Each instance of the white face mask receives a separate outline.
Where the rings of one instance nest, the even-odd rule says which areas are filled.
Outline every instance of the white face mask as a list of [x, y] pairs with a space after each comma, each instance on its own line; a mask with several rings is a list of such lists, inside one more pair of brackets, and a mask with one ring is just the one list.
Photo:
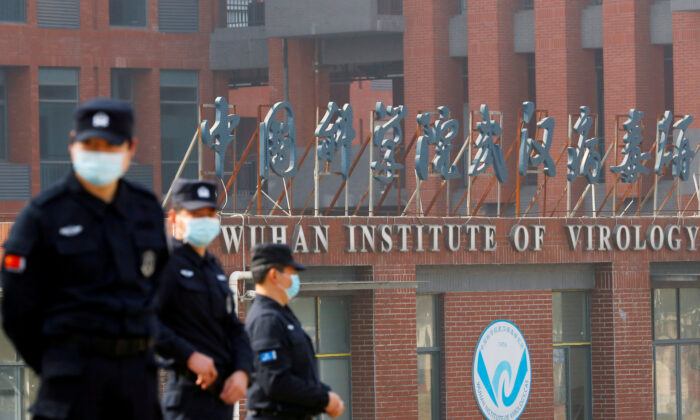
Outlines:
[[199, 247], [204, 247], [208, 245], [218, 236], [220, 229], [220, 220], [216, 217], [196, 217], [192, 218], [188, 218], [184, 220], [185, 227], [185, 231], [183, 235], [183, 241]]
[[90, 151], [77, 148], [73, 150], [73, 167], [75, 172], [88, 183], [99, 187], [104, 186], [119, 179], [124, 173], [123, 166], [126, 156], [126, 152], [104, 152]]

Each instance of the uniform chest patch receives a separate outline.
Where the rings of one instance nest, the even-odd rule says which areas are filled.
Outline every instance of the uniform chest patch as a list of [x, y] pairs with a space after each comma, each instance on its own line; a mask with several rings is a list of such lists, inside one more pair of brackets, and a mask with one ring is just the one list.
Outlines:
[[59, 230], [59, 234], [62, 236], [67, 237], [71, 237], [79, 235], [83, 230], [83, 226], [81, 225], [66, 225], [68, 226], [61, 227]]
[[142, 275], [146, 278], [150, 278], [154, 273], [156, 268], [156, 264], [157, 256], [154, 250], [147, 250], [142, 254], [141, 265], [140, 270]]
[[217, 277], [218, 280], [221, 281], [226, 281], [227, 279], [225, 275], [223, 274], [218, 274]]
[[191, 270], [185, 269], [181, 269], [179, 274], [186, 278], [191, 278], [194, 276], [194, 272]]
[[6, 271], [17, 273], [24, 273], [26, 266], [26, 261], [25, 257], [20, 256], [11, 254], [5, 254], [3, 262], [3, 266]]
[[264, 352], [260, 354], [260, 359], [261, 363], [264, 363], [273, 361], [277, 360], [277, 355], [275, 350], [269, 350], [271, 351]]

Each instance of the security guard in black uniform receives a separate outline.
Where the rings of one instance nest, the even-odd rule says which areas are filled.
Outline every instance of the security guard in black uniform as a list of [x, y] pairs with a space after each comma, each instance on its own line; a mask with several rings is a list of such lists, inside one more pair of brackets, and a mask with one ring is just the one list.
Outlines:
[[22, 357], [42, 378], [37, 400], [30, 410], [35, 419], [160, 419], [157, 392], [157, 370], [153, 359], [152, 342], [156, 322], [153, 306], [157, 276], [168, 259], [163, 213], [155, 196], [146, 189], [122, 179], [135, 152], [136, 142], [132, 135], [133, 111], [128, 105], [112, 99], [94, 99], [79, 106], [75, 113], [75, 128], [69, 148], [73, 169], [67, 177], [31, 201], [18, 217], [6, 243], [2, 266], [3, 306], [3, 326]]
[[253, 248], [251, 270], [255, 283], [256, 297], [246, 319], [246, 330], [249, 334], [254, 355], [254, 371], [247, 397], [248, 420], [295, 419], [306, 420], [325, 411], [332, 419], [341, 416], [345, 406], [341, 398], [326, 385], [320, 382], [312, 342], [287, 304], [299, 292], [300, 282], [297, 272], [307, 268], [294, 260], [289, 247], [283, 244], [260, 244]]
[[212, 182], [180, 179], [173, 188], [173, 208], [168, 215], [174, 231], [172, 256], [164, 271], [156, 305], [160, 323], [156, 349], [162, 355], [173, 360], [173, 372], [162, 402], [165, 420], [231, 420], [233, 413], [233, 404], [245, 396], [252, 365], [252, 351], [243, 325], [236, 316], [234, 298], [218, 259], [205, 249], [218, 236], [220, 228], [217, 210], [216, 185]]

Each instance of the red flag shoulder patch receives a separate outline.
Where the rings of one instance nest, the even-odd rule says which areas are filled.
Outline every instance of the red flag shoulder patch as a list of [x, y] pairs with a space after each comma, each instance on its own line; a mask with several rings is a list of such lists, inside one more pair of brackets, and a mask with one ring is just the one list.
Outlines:
[[26, 264], [26, 258], [18, 255], [9, 254], [5, 254], [3, 261], [3, 265], [4, 269], [10, 272], [21, 273], [25, 272]]

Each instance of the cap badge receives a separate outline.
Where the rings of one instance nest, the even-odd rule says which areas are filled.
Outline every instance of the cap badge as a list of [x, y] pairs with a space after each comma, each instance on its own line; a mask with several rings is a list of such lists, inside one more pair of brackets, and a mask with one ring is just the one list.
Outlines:
[[147, 250], [142, 254], [142, 258], [140, 270], [142, 274], [145, 278], [150, 278], [154, 274], [156, 267], [157, 256], [154, 250]]
[[199, 198], [204, 199], [209, 199], [211, 196], [211, 194], [209, 190], [206, 186], [200, 186], [197, 191], [197, 194]]
[[92, 122], [92, 126], [95, 128], [105, 128], [109, 127], [110, 121], [110, 116], [103, 112], [98, 112], [93, 115]]

